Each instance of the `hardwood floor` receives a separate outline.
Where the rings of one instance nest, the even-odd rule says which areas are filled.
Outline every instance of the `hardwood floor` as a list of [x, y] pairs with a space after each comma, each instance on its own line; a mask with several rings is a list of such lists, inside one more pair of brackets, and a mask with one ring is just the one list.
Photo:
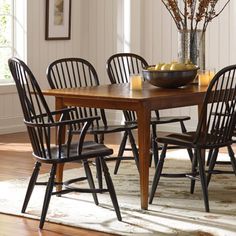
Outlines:
[[[0, 135], [0, 158], [1, 162], [0, 167], [0, 181], [30, 176], [31, 174], [34, 163], [31, 153], [31, 147], [26, 133], [18, 133], [14, 134]], [[0, 214], [0, 236], [11, 236], [15, 235], [26, 236], [33, 236], [37, 235], [42, 236], [76, 236], [74, 235], [86, 236], [90, 235], [97, 236], [101, 236], [112, 235], [83, 229], [65, 226], [60, 225], [46, 222], [45, 225], [44, 230], [40, 231], [38, 229], [38, 221], [25, 218], [12, 216], [3, 214]], [[115, 144], [120, 140], [120, 136], [113, 136], [111, 137], [106, 137], [106, 141], [110, 141], [113, 142], [108, 144], [112, 146], [112, 148], [117, 149]], [[41, 172], [42, 174], [48, 171], [47, 166], [43, 165]], [[74, 168], [73, 164], [67, 164], [65, 168]], [[221, 152], [226, 152], [227, 150], [221, 148]], [[236, 146], [234, 146], [234, 150], [236, 151]]]
[[[0, 181], [30, 176], [34, 165], [34, 161], [31, 154], [31, 148], [28, 137], [26, 133], [17, 133], [15, 134], [0, 135], [0, 158], [1, 162], [0, 167]], [[102, 233], [73, 227], [64, 226], [56, 224], [46, 222], [43, 231], [38, 230], [39, 221], [20, 217], [13, 216], [2, 214], [0, 214], [0, 236], [11, 236], [15, 235], [26, 236], [34, 236], [38, 235], [43, 236], [74, 236], [78, 235], [83, 236], [106, 236], [111, 234]], [[44, 173], [48, 171], [47, 165], [42, 165], [41, 172], [39, 173]], [[75, 164], [65, 164], [66, 168], [73, 168]], [[113, 137], [112, 139], [108, 138], [106, 139], [116, 141], [116, 138]], [[75, 165], [78, 167], [78, 164]]]

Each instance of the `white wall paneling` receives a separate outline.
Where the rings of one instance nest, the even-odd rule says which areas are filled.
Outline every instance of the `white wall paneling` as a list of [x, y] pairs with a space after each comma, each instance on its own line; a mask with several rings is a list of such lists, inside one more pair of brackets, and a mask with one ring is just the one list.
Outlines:
[[[27, 17], [27, 27], [20, 32], [27, 34], [27, 48], [23, 50], [19, 50], [19, 54], [23, 55], [23, 51], [27, 51], [27, 62], [30, 67], [43, 88], [47, 88], [48, 84], [46, 80], [45, 72], [48, 64], [54, 60], [63, 57], [82, 57], [90, 61], [95, 67], [98, 72], [101, 83], [109, 83], [105, 69], [105, 63], [108, 57], [114, 53], [123, 51], [125, 43], [124, 27], [127, 22], [124, 17], [125, 3], [130, 2], [130, 35], [129, 50], [140, 54], [145, 57], [150, 64], [154, 64], [163, 61], [168, 62], [177, 58], [177, 29], [170, 16], [161, 1], [149, 0], [72, 0], [72, 25], [71, 40], [45, 41], [45, 0], [40, 1], [32, 0], [27, 2], [27, 13], [17, 15], [22, 18]], [[232, 0], [220, 16], [213, 20], [208, 26], [206, 40], [206, 62], [207, 66], [219, 69], [226, 65], [236, 63], [236, 1]], [[0, 132], [8, 132], [17, 131], [22, 124], [21, 117], [21, 112], [16, 94], [11, 89], [8, 95], [6, 88], [3, 95], [0, 88], [0, 107], [1, 111], [0, 118]], [[165, 111], [161, 111], [162, 114], [173, 115], [190, 115], [192, 119], [187, 125], [189, 129], [194, 129], [197, 120], [196, 107], [190, 107], [191, 108], [176, 109]], [[112, 111], [108, 114], [110, 119], [118, 121], [120, 120], [119, 112]], [[50, 103], [54, 105], [54, 99], [49, 99]], [[170, 127], [163, 127], [165, 129]]]
[[[4, 85], [0, 86], [0, 134], [5, 133], [11, 133], [20, 131], [25, 130], [25, 126], [22, 124], [22, 120], [23, 120], [18, 97], [16, 93], [16, 89], [14, 84], [9, 85]], [[22, 0], [23, 1], [17, 1], [15, 0], [14, 3], [16, 7], [15, 10], [15, 15], [14, 22], [15, 20], [14, 31], [14, 40], [17, 42], [14, 49], [14, 53], [18, 56], [22, 58], [26, 58], [26, 37], [27, 31], [26, 24], [26, 13], [27, 9], [26, 5], [26, 1]]]
[[[141, 5], [142, 16], [141, 43], [141, 53], [147, 60], [151, 64], [155, 64], [159, 62], [169, 62], [177, 59], [177, 29], [171, 17], [161, 1], [151, 0], [142, 0]], [[236, 1], [230, 1], [230, 5], [226, 7], [222, 13], [209, 24], [206, 37], [206, 66], [218, 70], [227, 65], [236, 63], [235, 45], [236, 35]], [[161, 111], [161, 115], [191, 115], [191, 121], [186, 123], [189, 129], [194, 129], [197, 122], [197, 116], [196, 107], [188, 107], [190, 108], [174, 109], [166, 111]], [[160, 127], [160, 129], [173, 129], [176, 127], [167, 126], [169, 127]], [[224, 1], [219, 1], [222, 5]]]

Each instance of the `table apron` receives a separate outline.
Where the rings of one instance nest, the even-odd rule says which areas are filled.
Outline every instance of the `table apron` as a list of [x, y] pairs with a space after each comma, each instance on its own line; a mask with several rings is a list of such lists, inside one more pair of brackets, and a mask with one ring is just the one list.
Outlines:
[[141, 100], [135, 100], [129, 101], [131, 100], [123, 101], [125, 100], [117, 101], [105, 99], [104, 100], [100, 98], [98, 102], [95, 101], [97, 100], [86, 98], [81, 98], [83, 97], [78, 98], [56, 97], [57, 101], [61, 101], [64, 105], [65, 106], [76, 106], [91, 107], [108, 109], [127, 110], [131, 110], [136, 111], [140, 109], [152, 110], [167, 109], [181, 107], [191, 106], [195, 105], [199, 105], [203, 103], [204, 96], [202, 95], [197, 95], [199, 96], [194, 96], [189, 99], [184, 98], [180, 97], [175, 98], [173, 103], [173, 99], [160, 98], [154, 99], [156, 98], [152, 98], [152, 100], [147, 99]]
[[149, 104], [145, 101], [131, 101], [133, 102], [127, 101], [128, 102], [122, 101], [122, 102], [110, 100], [111, 101], [99, 99], [99, 102], [97, 102], [93, 99], [83, 98], [64, 98], [56, 97], [57, 100], [61, 100], [65, 107], [66, 106], [80, 106], [84, 107], [101, 108], [108, 109], [127, 110], [131, 110], [135, 111], [140, 109], [141, 107], [145, 107], [145, 109], [149, 110], [150, 108]]

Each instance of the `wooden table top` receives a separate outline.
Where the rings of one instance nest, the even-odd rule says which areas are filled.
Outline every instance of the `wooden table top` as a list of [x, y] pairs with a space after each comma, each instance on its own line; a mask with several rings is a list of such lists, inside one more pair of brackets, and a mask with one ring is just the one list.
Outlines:
[[[67, 98], [68, 99], [74, 98], [85, 99], [88, 101], [88, 106], [93, 106], [89, 102], [90, 98], [93, 103], [95, 98], [100, 101], [104, 100], [109, 103], [110, 106], [115, 105], [109, 108], [118, 109], [119, 107], [119, 103], [122, 103], [122, 109], [126, 108], [132, 109], [132, 103], [138, 105], [135, 103], [146, 103], [150, 109], [162, 109], [179, 107], [186, 106], [195, 105], [199, 104], [199, 101], [202, 101], [206, 91], [207, 87], [190, 84], [190, 85], [179, 88], [173, 89], [168, 89], [160, 88], [153, 86], [146, 82], [143, 87], [142, 91], [136, 91], [130, 90], [130, 86], [129, 83], [119, 84], [114, 84], [95, 86], [93, 87], [75, 88], [55, 89], [43, 90], [44, 95]], [[127, 106], [123, 105], [127, 103]], [[104, 107], [103, 105], [100, 106]]]

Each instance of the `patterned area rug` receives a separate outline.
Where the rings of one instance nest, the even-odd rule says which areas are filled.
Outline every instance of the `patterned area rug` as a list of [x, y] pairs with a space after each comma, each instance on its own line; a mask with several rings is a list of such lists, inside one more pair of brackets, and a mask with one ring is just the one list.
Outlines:
[[[162, 178], [152, 205], [149, 205], [149, 211], [140, 210], [139, 185], [139, 181], [137, 169], [132, 161], [122, 161], [118, 175], [112, 177], [113, 179], [117, 194], [123, 220], [122, 222], [117, 221], [109, 196], [107, 193], [97, 195], [100, 203], [97, 207], [93, 202], [91, 194], [81, 194], [73, 193], [59, 197], [53, 196], [48, 210], [47, 220], [55, 223], [74, 226], [122, 235], [197, 235], [201, 236], [220, 235], [236, 235], [236, 180], [234, 175], [216, 175], [213, 177], [209, 187], [209, 196], [211, 213], [205, 213], [204, 206], [200, 186], [200, 182], [196, 182], [196, 192], [192, 195], [189, 193], [190, 181], [185, 178], [178, 179]], [[8, 181], [0, 182], [0, 212], [32, 218], [38, 219], [40, 215], [45, 187], [37, 186], [34, 191], [27, 210], [27, 214], [21, 214], [20, 211], [27, 185], [29, 179], [17, 179]], [[165, 164], [165, 171], [169, 173], [189, 171], [190, 163], [187, 154], [184, 150], [168, 152], [168, 157]], [[83, 174], [83, 169], [77, 169], [65, 171], [65, 178], [77, 177], [78, 175]], [[150, 187], [151, 185], [154, 168], [150, 168]], [[229, 159], [226, 154], [221, 154], [220, 158], [224, 160]], [[115, 163], [109, 163], [111, 172]], [[42, 175], [39, 179], [43, 180], [48, 176]], [[231, 169], [231, 165], [223, 168]]]

